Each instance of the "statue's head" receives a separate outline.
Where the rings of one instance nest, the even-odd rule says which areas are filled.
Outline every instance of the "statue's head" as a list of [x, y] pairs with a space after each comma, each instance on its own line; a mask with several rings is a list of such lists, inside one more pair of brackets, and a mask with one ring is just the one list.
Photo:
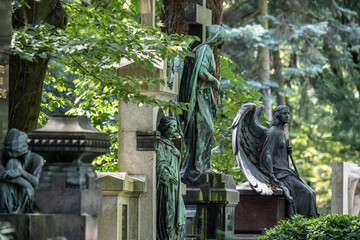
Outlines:
[[277, 126], [281, 124], [284, 124], [289, 122], [290, 116], [289, 107], [285, 105], [280, 105], [276, 107], [274, 111], [274, 120], [272, 124], [272, 125]]
[[160, 131], [162, 137], [169, 138], [175, 137], [178, 135], [177, 122], [175, 118], [170, 116], [164, 116], [160, 121], [160, 123], [158, 127], [158, 131]]
[[27, 139], [27, 135], [23, 132], [15, 128], [11, 128], [8, 132], [6, 136], [5, 135], [4, 146], [5, 150], [10, 157], [16, 158], [21, 156], [29, 152], [28, 148]]
[[213, 46], [216, 48], [220, 48], [224, 43], [227, 38], [227, 34], [225, 29], [222, 26], [218, 25], [210, 25], [207, 29], [207, 38], [205, 43], [209, 45]]

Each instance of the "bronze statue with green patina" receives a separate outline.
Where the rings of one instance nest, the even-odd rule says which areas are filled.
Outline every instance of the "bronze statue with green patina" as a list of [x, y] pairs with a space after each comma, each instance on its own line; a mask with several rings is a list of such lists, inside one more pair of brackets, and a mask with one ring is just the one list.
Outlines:
[[[239, 165], [242, 171], [248, 180], [251, 187], [262, 195], [273, 195], [272, 188], [276, 186], [282, 189], [287, 200], [286, 217], [296, 214], [300, 214], [306, 217], [314, 217], [318, 216], [316, 204], [316, 196], [314, 190], [307, 184], [303, 180], [300, 176], [291, 155], [292, 151], [284, 131], [284, 125], [289, 123], [290, 115], [288, 106], [284, 105], [277, 106], [274, 112], [275, 118], [270, 129], [268, 129], [260, 124], [260, 116], [263, 109], [263, 105], [258, 105], [251, 103], [247, 103], [242, 106], [236, 115], [233, 122], [233, 136], [232, 140], [233, 150]], [[290, 165], [289, 156], [294, 168], [293, 170]]]
[[178, 101], [191, 104], [187, 111], [185, 111], [181, 118], [183, 125], [185, 147], [184, 152], [184, 162], [182, 172], [182, 177], [194, 182], [203, 174], [212, 172], [210, 159], [211, 153], [212, 137], [214, 129], [213, 119], [216, 115], [217, 105], [213, 93], [213, 89], [219, 90], [220, 86], [220, 82], [216, 78], [216, 65], [213, 52], [215, 48], [221, 47], [226, 39], [227, 35], [225, 29], [218, 25], [212, 25], [208, 27], [206, 41], [198, 46], [193, 50], [195, 54], [195, 58], [190, 56], [186, 58], [182, 75], [179, 93]]
[[38, 183], [43, 164], [43, 160], [42, 157], [28, 150], [27, 139], [27, 134], [16, 129], [10, 129], [5, 137], [4, 146], [0, 155], [0, 213], [18, 214], [25, 213], [33, 213], [34, 211], [33, 203], [34, 195], [34, 190]]
[[180, 165], [181, 161], [180, 152], [173, 144], [172, 139], [178, 135], [177, 122], [175, 118], [166, 116], [161, 119], [158, 129], [160, 131], [161, 135], [160, 139], [158, 143], [156, 160], [157, 178], [156, 186], [157, 192], [157, 239], [162, 240], [180, 240], [184, 239], [185, 233], [186, 211], [181, 192], [181, 188]]

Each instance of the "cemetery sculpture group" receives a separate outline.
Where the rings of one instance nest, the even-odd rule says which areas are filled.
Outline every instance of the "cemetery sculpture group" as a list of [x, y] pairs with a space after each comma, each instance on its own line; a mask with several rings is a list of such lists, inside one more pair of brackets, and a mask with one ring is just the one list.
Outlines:
[[292, 150], [286, 137], [284, 130], [284, 125], [288, 123], [290, 115], [288, 106], [284, 105], [277, 106], [274, 112], [275, 118], [270, 129], [268, 129], [260, 124], [260, 116], [263, 109], [262, 105], [256, 105], [252, 103], [247, 103], [242, 106], [235, 117], [232, 126], [233, 130], [232, 143], [234, 153], [240, 167], [253, 189], [263, 195], [269, 195], [273, 194], [272, 187], [276, 186], [282, 189], [287, 199], [286, 216], [288, 217], [297, 213], [307, 217], [317, 217], [316, 198], [314, 190], [303, 181], [296, 169], [295, 163], [293, 163], [295, 171], [290, 167], [288, 157], [292, 158], [291, 154]]
[[212, 173], [211, 164], [210, 160], [212, 139], [214, 128], [213, 118], [215, 118], [217, 107], [212, 88], [218, 90], [220, 86], [220, 82], [215, 78], [216, 70], [216, 64], [214, 58], [213, 50], [222, 46], [227, 37], [225, 29], [218, 25], [210, 25], [207, 30], [207, 37], [206, 41], [198, 46], [193, 50], [195, 53], [195, 58], [188, 56], [185, 60], [179, 92], [178, 101], [191, 104], [187, 111], [180, 117], [183, 124], [183, 128], [185, 144], [184, 161], [182, 171], [182, 178], [187, 179], [191, 182], [197, 181], [200, 176], [205, 173]]
[[4, 141], [4, 148], [1, 153], [0, 158], [0, 213], [18, 214], [25, 213], [34, 213], [33, 201], [34, 197], [34, 188], [38, 185], [43, 163], [42, 157], [28, 150], [27, 140], [27, 136], [25, 133], [13, 128], [8, 131]]
[[173, 145], [172, 138], [178, 136], [177, 122], [175, 118], [166, 116], [161, 119], [158, 129], [160, 131], [161, 135], [158, 145], [156, 169], [157, 169], [157, 239], [165, 240], [166, 239], [176, 240], [184, 239], [185, 231], [186, 212], [185, 207], [181, 193], [181, 179], [179, 170], [180, 168], [180, 151]]

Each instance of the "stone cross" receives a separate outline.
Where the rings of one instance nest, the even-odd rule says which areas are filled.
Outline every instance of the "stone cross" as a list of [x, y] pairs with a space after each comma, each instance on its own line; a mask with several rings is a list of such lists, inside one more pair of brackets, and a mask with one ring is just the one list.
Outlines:
[[139, 0], [139, 3], [141, 15], [141, 24], [152, 27], [155, 27], [155, 0]]
[[8, 124], [8, 95], [9, 73], [9, 57], [11, 52], [10, 47], [12, 33], [11, 12], [11, 0], [5, 0], [0, 2], [0, 16], [3, 16], [0, 22], [0, 29], [3, 29], [0, 33], [0, 142], [2, 143], [7, 132]]
[[[200, 42], [205, 42], [206, 38], [206, 27], [212, 24], [212, 12], [210, 9], [206, 8], [206, 0], [190, 0], [189, 3], [184, 4], [183, 7], [183, 20], [184, 22], [189, 24], [189, 32], [188, 30], [189, 35], [194, 35], [199, 37], [200, 38]], [[193, 47], [201, 43], [194, 44]]]

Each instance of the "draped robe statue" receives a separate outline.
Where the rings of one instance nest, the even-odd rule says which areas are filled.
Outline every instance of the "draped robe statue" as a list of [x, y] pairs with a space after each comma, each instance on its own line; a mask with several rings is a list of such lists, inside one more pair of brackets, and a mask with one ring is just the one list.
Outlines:
[[27, 136], [25, 133], [13, 128], [9, 130], [5, 138], [4, 144], [4, 148], [1, 153], [0, 158], [0, 213], [18, 214], [25, 213], [34, 213], [33, 203], [34, 193], [34, 188], [38, 185], [43, 163], [42, 157], [28, 150], [27, 140]]
[[181, 181], [179, 169], [180, 167], [180, 152], [174, 145], [170, 139], [175, 136], [177, 132], [177, 122], [175, 118], [169, 117], [163, 117], [160, 122], [159, 129], [161, 133], [161, 137], [158, 145], [156, 165], [157, 171], [157, 182], [156, 186], [157, 192], [157, 239], [162, 240], [180, 240], [184, 239], [185, 233], [186, 211], [181, 192]]
[[184, 137], [185, 143], [184, 160], [182, 172], [182, 177], [194, 182], [199, 178], [201, 174], [212, 172], [210, 159], [211, 153], [212, 136], [214, 129], [213, 119], [216, 114], [217, 106], [213, 94], [213, 88], [218, 90], [220, 86], [220, 82], [214, 77], [216, 73], [216, 64], [214, 58], [213, 50], [222, 46], [227, 36], [226, 32], [220, 25], [212, 25], [208, 27], [206, 43], [201, 44], [194, 49], [195, 54], [195, 58], [191, 57], [186, 58], [182, 75], [178, 101], [192, 104], [186, 112], [185, 110], [181, 120], [184, 125]]

